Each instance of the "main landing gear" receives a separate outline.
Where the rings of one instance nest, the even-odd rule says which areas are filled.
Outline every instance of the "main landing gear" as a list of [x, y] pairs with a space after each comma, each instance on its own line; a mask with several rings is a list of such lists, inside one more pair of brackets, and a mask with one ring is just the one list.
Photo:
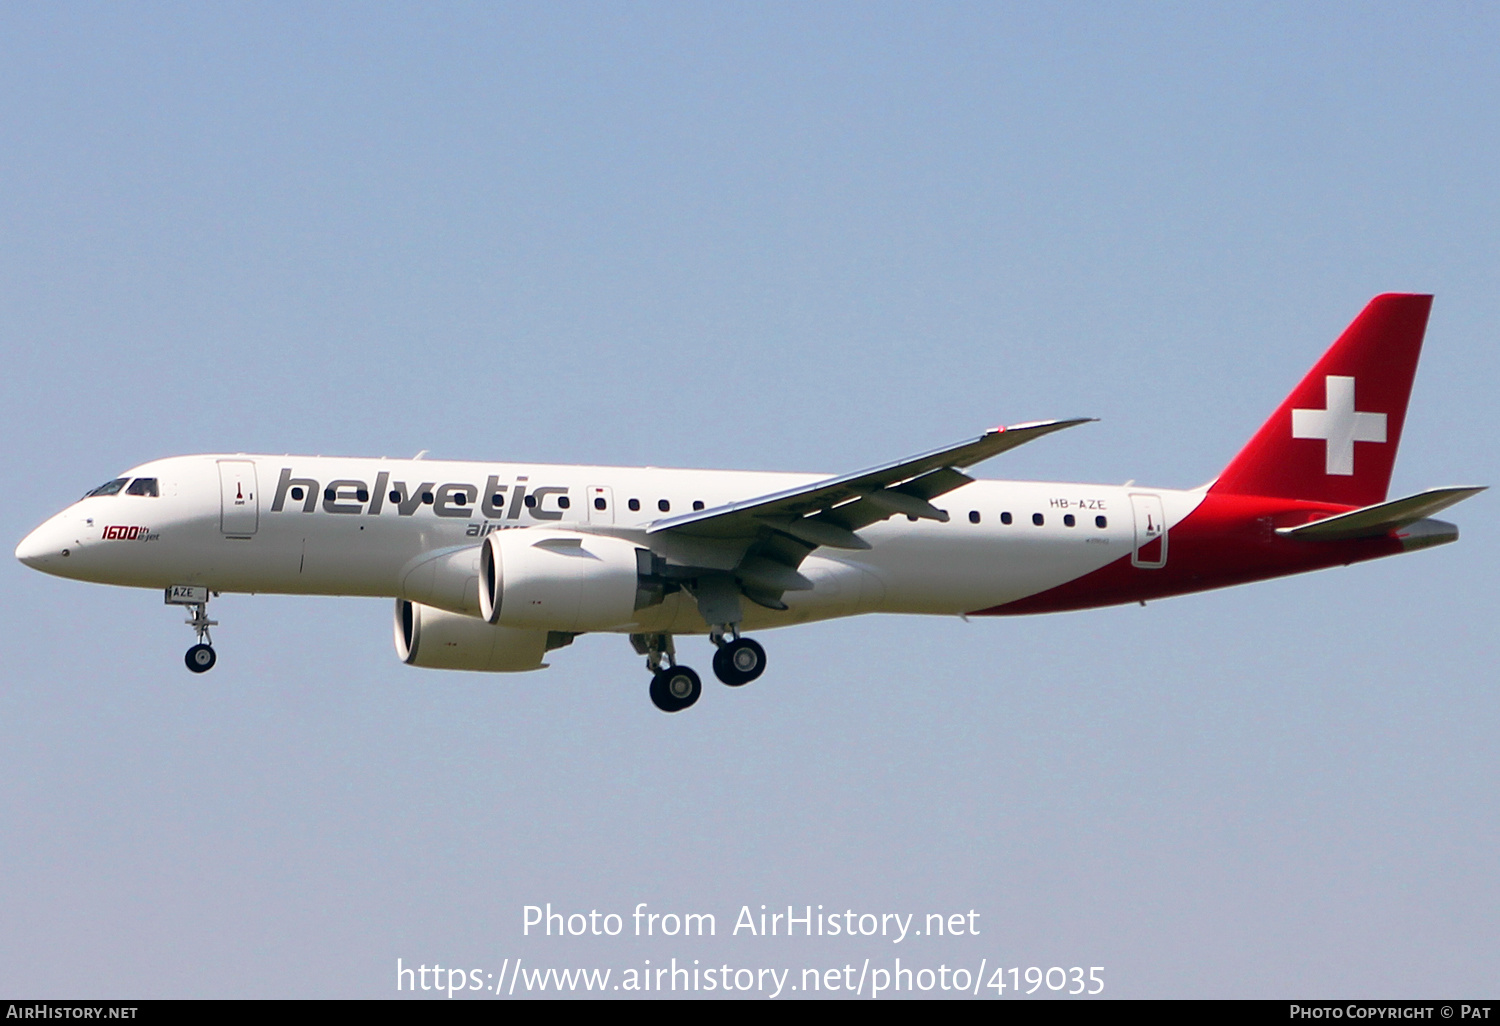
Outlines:
[[742, 686], [758, 678], [764, 671], [766, 659], [764, 649], [755, 640], [744, 637], [735, 637], [727, 642], [720, 636], [715, 639], [718, 648], [713, 659], [714, 674], [725, 684], [734, 687]]
[[[652, 701], [660, 711], [671, 713], [681, 711], [695, 704], [702, 692], [701, 678], [693, 669], [675, 663], [675, 646], [671, 635], [667, 634], [631, 635], [631, 641], [637, 652], [647, 657], [647, 666], [652, 675], [649, 693]], [[709, 635], [718, 648], [713, 659], [713, 669], [719, 680], [730, 686], [739, 687], [757, 678], [764, 672], [766, 661], [764, 649], [754, 640], [738, 636], [737, 632], [730, 627], [727, 641], [724, 632], [716, 631]]]
[[187, 606], [191, 611], [186, 623], [194, 629], [199, 642], [188, 649], [184, 658], [187, 668], [194, 673], [204, 673], [215, 666], [217, 656], [213, 648], [209, 629], [219, 622], [209, 619], [206, 610], [209, 599], [208, 588], [193, 586], [171, 586], [166, 589], [166, 603], [170, 605]]
[[637, 652], [647, 657], [647, 667], [652, 673], [649, 691], [652, 702], [663, 712], [677, 712], [692, 706], [702, 694], [702, 683], [696, 672], [685, 666], [678, 666], [675, 661], [675, 647], [671, 634], [633, 634], [631, 641]]
[[685, 666], [673, 666], [656, 671], [653, 675], [649, 691], [652, 702], [663, 712], [676, 712], [688, 708], [698, 700], [702, 691], [701, 680], [695, 671]]

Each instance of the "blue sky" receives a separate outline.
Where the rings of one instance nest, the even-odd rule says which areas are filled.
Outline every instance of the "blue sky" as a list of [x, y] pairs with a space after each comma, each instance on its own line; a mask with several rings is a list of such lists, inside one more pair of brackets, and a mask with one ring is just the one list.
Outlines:
[[[1437, 296], [1392, 491], [1495, 481], [1500, 135], [1495, 10], [1477, 5], [463, 5], [66, 5], [0, 9], [0, 317], [7, 535], [15, 539], [87, 488], [151, 457], [202, 451], [343, 453], [842, 472], [950, 442], [997, 423], [1079, 414], [1103, 419], [988, 463], [985, 476], [1193, 486], [1212, 477], [1372, 294], [1428, 290]], [[1405, 558], [1152, 605], [1002, 622], [871, 617], [766, 634], [771, 670], [750, 689], [710, 692], [691, 714], [664, 718], [645, 701], [646, 675], [623, 638], [583, 637], [542, 674], [495, 678], [412, 671], [394, 659], [385, 601], [227, 596], [215, 603], [220, 666], [200, 680], [180, 666], [190, 633], [156, 596], [0, 569], [10, 631], [0, 753], [0, 991], [45, 996], [388, 996], [397, 960], [488, 969], [502, 959], [615, 967], [672, 957], [803, 967], [894, 954], [869, 942], [543, 942], [520, 936], [521, 906], [735, 912], [744, 904], [984, 913], [982, 937], [929, 941], [920, 962], [1104, 966], [1114, 996], [1434, 995], [1487, 992], [1497, 952], [1495, 512], [1488, 494], [1452, 511], [1461, 543]]]

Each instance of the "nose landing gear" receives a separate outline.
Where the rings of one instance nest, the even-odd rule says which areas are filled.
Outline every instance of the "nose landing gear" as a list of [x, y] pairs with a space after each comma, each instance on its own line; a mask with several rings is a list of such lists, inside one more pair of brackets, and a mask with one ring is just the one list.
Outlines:
[[207, 599], [192, 605], [192, 614], [185, 623], [194, 628], [199, 642], [191, 647], [185, 655], [185, 662], [188, 669], [195, 673], [203, 673], [215, 666], [216, 658], [209, 632], [210, 626], [215, 626], [219, 623], [208, 618], [206, 613]]
[[207, 587], [191, 586], [171, 586], [166, 589], [165, 604], [189, 607], [191, 614], [185, 622], [194, 629], [199, 642], [189, 648], [184, 658], [187, 668], [194, 673], [204, 673], [216, 664], [216, 654], [213, 648], [209, 629], [219, 623], [208, 618], [206, 608], [210, 597]]

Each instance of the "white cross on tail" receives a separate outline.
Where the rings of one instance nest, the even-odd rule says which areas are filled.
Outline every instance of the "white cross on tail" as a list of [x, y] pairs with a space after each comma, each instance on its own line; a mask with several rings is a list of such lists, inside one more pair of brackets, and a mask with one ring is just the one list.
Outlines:
[[1387, 437], [1387, 418], [1385, 413], [1357, 412], [1355, 408], [1355, 377], [1327, 375], [1325, 379], [1326, 410], [1292, 409], [1292, 437], [1302, 439], [1321, 439], [1326, 441], [1325, 472], [1329, 475], [1353, 476], [1354, 472], [1354, 442], [1385, 442]]

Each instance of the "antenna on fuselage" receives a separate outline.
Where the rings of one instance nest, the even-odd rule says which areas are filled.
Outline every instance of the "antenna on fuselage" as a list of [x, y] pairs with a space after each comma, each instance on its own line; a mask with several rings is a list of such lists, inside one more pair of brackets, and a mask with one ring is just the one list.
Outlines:
[[415, 460], [421, 460], [427, 455], [430, 450], [426, 449], [423, 449], [416, 454], [413, 458]]

